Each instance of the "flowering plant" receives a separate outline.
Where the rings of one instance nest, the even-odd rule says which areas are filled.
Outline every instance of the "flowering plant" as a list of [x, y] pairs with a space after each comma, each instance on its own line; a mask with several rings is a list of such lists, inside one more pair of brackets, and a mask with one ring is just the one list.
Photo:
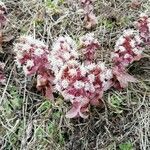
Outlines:
[[85, 27], [86, 29], [90, 29], [96, 26], [97, 22], [97, 19], [94, 13], [93, 12], [94, 8], [93, 4], [93, 0], [80, 0], [81, 2], [82, 8], [83, 6], [84, 14], [84, 19]]
[[150, 19], [147, 14], [142, 13], [140, 16], [140, 17], [136, 23], [137, 29], [139, 31], [139, 35], [145, 44], [149, 44], [150, 46]]
[[0, 2], [0, 28], [4, 28], [2, 27], [5, 26], [7, 18], [6, 17], [7, 9], [4, 3], [2, 2]]
[[[143, 43], [149, 44], [149, 39], [150, 35], [149, 28], [149, 20], [148, 16], [140, 16], [140, 19], [136, 23], [138, 30], [133, 30], [129, 29], [124, 31], [123, 33], [116, 42], [114, 50], [111, 55], [113, 65], [111, 69], [105, 67], [104, 62], [100, 62], [96, 60], [96, 49], [100, 48], [100, 45], [97, 39], [94, 38], [94, 34], [87, 34], [80, 38], [80, 49], [83, 54], [83, 60], [81, 61], [78, 53], [76, 43], [69, 36], [59, 37], [54, 43], [51, 52], [48, 48], [42, 41], [37, 40], [32, 37], [28, 36], [24, 36], [20, 38], [19, 43], [15, 44], [16, 62], [18, 65], [23, 67], [24, 72], [27, 76], [35, 74], [37, 75], [37, 90], [45, 90], [45, 95], [52, 99], [54, 98], [52, 94], [53, 90], [52, 83], [54, 86], [54, 90], [59, 92], [63, 96], [65, 100], [71, 102], [72, 108], [67, 112], [66, 117], [71, 118], [78, 117], [87, 118], [89, 110], [90, 104], [95, 106], [100, 105], [103, 97], [103, 93], [111, 87], [113, 86], [117, 89], [122, 89], [128, 86], [128, 82], [138, 82], [135, 78], [128, 74], [127, 67], [132, 63], [141, 59], [143, 50]], [[88, 1], [83, 0], [82, 3], [88, 5], [89, 9], [92, 1], [86, 0]]]
[[52, 85], [53, 76], [52, 72], [50, 70], [50, 63], [49, 59], [50, 53], [48, 49], [48, 46], [45, 45], [44, 42], [37, 40], [30, 36], [21, 36], [18, 43], [16, 43], [14, 51], [15, 51], [16, 55], [16, 62], [19, 68], [20, 67], [22, 66], [24, 71], [25, 75], [29, 76], [35, 74], [37, 74], [37, 88], [38, 90], [42, 90], [46, 96], [47, 97], [51, 99], [53, 99], [52, 90], [51, 90], [52, 88], [51, 83]]
[[86, 34], [86, 35], [81, 37], [80, 40], [80, 47], [82, 52], [84, 56], [84, 61], [86, 64], [90, 64], [90, 63], [94, 62], [94, 61], [96, 58], [96, 49], [100, 48], [100, 45], [97, 39], [94, 38], [94, 34], [90, 33], [91, 34]]
[[0, 62], [0, 84], [4, 84], [5, 82], [4, 67], [6, 65], [3, 65], [5, 64]]
[[[0, 51], [1, 53], [3, 39], [2, 34], [2, 30], [6, 23], [6, 19], [7, 21], [6, 16], [7, 9], [4, 3], [2, 2], [0, 2]], [[5, 82], [4, 67], [5, 66], [4, 63], [0, 62], [0, 84], [4, 84]]]
[[142, 50], [143, 50], [141, 46], [142, 41], [139, 35], [134, 30], [128, 29], [130, 30], [125, 30], [123, 34], [117, 41], [115, 47], [115, 52], [112, 53], [113, 69], [112, 67], [114, 77], [113, 78], [114, 82], [115, 81], [113, 86], [119, 89], [127, 87], [129, 81], [130, 82], [134, 82], [138, 81], [126, 72], [126, 67], [133, 62], [137, 60], [140, 60], [142, 56]]
[[68, 36], [64, 36], [66, 37], [59, 37], [54, 43], [52, 47], [51, 55], [50, 56], [51, 64], [51, 68], [55, 74], [56, 75], [57, 75], [63, 65], [70, 60], [78, 59], [79, 56], [77, 52], [77, 48], [76, 43]]
[[67, 113], [67, 117], [74, 118], [72, 117], [80, 116], [84, 118], [87, 117], [84, 113], [88, 112], [88, 108], [89, 104], [95, 105], [99, 105], [100, 101], [102, 98], [107, 82], [112, 76], [111, 72], [106, 70], [104, 63], [100, 63], [96, 64], [93, 63], [88, 65], [81, 64], [76, 61], [72, 60], [72, 61], [67, 62], [61, 69], [55, 80], [56, 88], [63, 96], [66, 100], [70, 100], [73, 106], [71, 110]]

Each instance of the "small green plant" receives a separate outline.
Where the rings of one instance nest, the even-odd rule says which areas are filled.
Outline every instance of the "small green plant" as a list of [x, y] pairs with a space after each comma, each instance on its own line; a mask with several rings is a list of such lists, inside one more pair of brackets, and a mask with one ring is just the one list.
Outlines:
[[9, 100], [4, 101], [3, 106], [4, 113], [7, 117], [12, 116], [12, 112], [15, 110], [17, 110], [21, 109], [22, 105], [22, 100], [21, 96], [18, 92], [17, 88], [14, 86], [12, 87], [9, 88], [9, 89], [11, 97]]
[[123, 97], [120, 96], [116, 94], [111, 95], [113, 96], [109, 96], [108, 101], [108, 102], [110, 106], [115, 112], [116, 113], [122, 113], [122, 111], [123, 111], [121, 106], [123, 103]]
[[131, 142], [129, 140], [128, 142], [120, 144], [119, 147], [120, 150], [133, 150], [133, 146]]
[[48, 8], [54, 12], [57, 13], [59, 12], [59, 5], [63, 4], [64, 2], [64, 0], [59, 0], [55, 1], [51, 0], [46, 0], [45, 5], [46, 3], [47, 8]]
[[43, 102], [40, 106], [37, 111], [40, 113], [44, 113], [48, 111], [48, 109], [49, 111], [52, 106], [51, 101], [47, 100]]

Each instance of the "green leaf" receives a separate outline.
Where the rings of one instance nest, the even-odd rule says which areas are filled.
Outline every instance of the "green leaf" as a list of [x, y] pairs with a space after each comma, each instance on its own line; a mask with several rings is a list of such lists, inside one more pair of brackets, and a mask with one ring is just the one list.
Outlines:
[[129, 140], [128, 142], [120, 144], [119, 146], [120, 150], [133, 150], [133, 146], [131, 142]]

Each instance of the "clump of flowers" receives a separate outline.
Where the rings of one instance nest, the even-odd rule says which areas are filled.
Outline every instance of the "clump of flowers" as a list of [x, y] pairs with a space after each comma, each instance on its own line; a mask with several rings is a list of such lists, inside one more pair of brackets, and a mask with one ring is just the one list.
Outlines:
[[5, 82], [4, 67], [5, 66], [4, 63], [0, 62], [0, 84], [4, 84]]
[[115, 47], [115, 52], [112, 53], [112, 60], [114, 65], [113, 68], [113, 72], [115, 81], [118, 81], [113, 85], [117, 88], [125, 88], [128, 84], [128, 82], [133, 82], [137, 81], [130, 75], [126, 72], [126, 67], [134, 61], [140, 60], [142, 56], [141, 55], [143, 50], [141, 46], [142, 42], [141, 38], [134, 30], [128, 29], [129, 30], [125, 30], [123, 34], [117, 41]]
[[139, 9], [141, 6], [142, 2], [139, 0], [132, 0], [129, 6], [133, 9]]
[[[108, 69], [103, 62], [96, 61], [96, 49], [100, 49], [100, 45], [97, 39], [94, 38], [94, 34], [87, 34], [80, 38], [80, 49], [82, 52], [84, 57], [83, 61], [79, 59], [79, 55], [77, 51], [77, 47], [75, 42], [68, 36], [60, 37], [55, 41], [50, 52], [47, 46], [41, 41], [35, 39], [29, 36], [25, 36], [21, 37], [19, 41], [15, 46], [16, 58], [16, 62], [18, 66], [22, 66], [25, 74], [28, 76], [35, 74], [37, 75], [37, 89], [44, 91], [45, 95], [51, 99], [54, 99], [52, 94], [53, 90], [52, 83], [54, 86], [54, 90], [59, 92], [64, 98], [65, 100], [70, 102], [72, 106], [70, 110], [67, 112], [66, 117], [71, 118], [78, 117], [87, 118], [89, 110], [90, 105], [98, 106], [102, 102], [103, 94], [108, 89], [112, 86], [118, 89], [122, 89], [128, 86], [128, 82], [136, 82], [137, 80], [133, 77], [127, 73], [127, 67], [132, 63], [141, 59], [143, 50], [143, 43], [149, 43], [149, 34], [150, 30], [149, 25], [149, 18], [146, 16], [142, 16], [137, 22], [138, 31], [133, 30], [129, 29], [124, 31], [123, 33], [116, 42], [115, 49], [111, 56], [113, 64], [112, 69]], [[87, 15], [93, 12], [92, 0], [81, 0]], [[0, 76], [2, 73], [1, 68]]]
[[78, 58], [79, 56], [77, 52], [77, 48], [76, 44], [73, 40], [73, 39], [68, 36], [63, 36], [65, 37], [59, 37], [54, 43], [52, 47], [52, 49], [50, 57], [51, 64], [51, 68], [55, 74], [56, 75], [57, 75], [63, 65], [70, 60], [74, 60]]
[[140, 36], [144, 43], [149, 44], [150, 46], [150, 20], [149, 16], [143, 13], [140, 15], [140, 17], [136, 23], [137, 28], [139, 32]]
[[7, 13], [7, 9], [4, 3], [2, 2], [0, 2], [0, 52], [4, 52], [2, 50], [3, 36], [3, 29], [6, 24], [7, 19], [6, 15]]
[[51, 73], [49, 69], [51, 65], [49, 60], [50, 52], [48, 49], [48, 46], [45, 45], [43, 41], [37, 40], [30, 36], [21, 36], [18, 43], [16, 43], [14, 51], [15, 51], [16, 55], [16, 60], [15, 60], [18, 66], [19, 67], [23, 66], [23, 70], [25, 74], [25, 75], [30, 76], [34, 74], [38, 75], [37, 76], [37, 89], [38, 89], [44, 92], [44, 93], [48, 98], [53, 99], [52, 90], [52, 86], [51, 86], [53, 78], [53, 74]]
[[96, 57], [95, 55], [96, 53], [96, 48], [97, 50], [100, 46], [100, 45], [97, 39], [94, 38], [94, 34], [92, 33], [88, 34], [86, 34], [86, 35], [80, 38], [80, 47], [82, 52], [84, 56], [84, 62], [87, 64], [93, 63]]
[[80, 116], [86, 119], [88, 110], [89, 104], [95, 105], [99, 105], [100, 101], [101, 101], [107, 80], [108, 80], [113, 77], [112, 76], [111, 72], [108, 71], [106, 75], [106, 69], [104, 63], [94, 64], [94, 63], [87, 65], [81, 64], [74, 60], [70, 60], [72, 61], [67, 62], [61, 69], [55, 80], [56, 85], [56, 89], [61, 93], [66, 100], [70, 100], [71, 104], [72, 102], [72, 107], [70, 111], [65, 115], [69, 118]]
[[84, 19], [85, 27], [86, 29], [90, 29], [96, 26], [97, 22], [97, 19], [93, 11], [94, 11], [93, 0], [80, 0], [84, 11]]
[[112, 53], [112, 59], [114, 63], [114, 65], [119, 65], [125, 67], [126, 67], [134, 61], [139, 60], [141, 57], [142, 51], [143, 49], [141, 47], [142, 41], [140, 37], [136, 31], [129, 29], [127, 31], [126, 29], [121, 37], [120, 35], [120, 37], [117, 41], [115, 47], [115, 52]]
[[1, 29], [4, 25], [5, 26], [7, 18], [6, 19], [7, 9], [4, 3], [2, 2], [0, 2], [0, 27]]

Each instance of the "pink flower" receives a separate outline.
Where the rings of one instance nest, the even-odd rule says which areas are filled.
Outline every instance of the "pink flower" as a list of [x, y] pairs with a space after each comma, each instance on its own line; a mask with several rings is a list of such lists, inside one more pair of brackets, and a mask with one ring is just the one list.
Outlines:
[[129, 82], [137, 82], [137, 79], [136, 79], [132, 76], [128, 74], [126, 70], [124, 68], [120, 68], [116, 66], [116, 67], [113, 68], [113, 76], [114, 74], [113, 79], [113, 87], [117, 88], [115, 89], [119, 89], [119, 90], [127, 87]]
[[52, 47], [51, 55], [50, 56], [51, 64], [51, 68], [56, 76], [57, 73], [58, 75], [58, 73], [63, 65], [68, 61], [70, 60], [74, 60], [78, 58], [78, 56], [76, 44], [69, 36], [64, 36], [66, 37], [59, 37], [54, 43]]
[[96, 26], [97, 22], [97, 19], [94, 13], [93, 12], [94, 8], [93, 5], [93, 0], [81, 0], [81, 2], [84, 12], [84, 19], [85, 27], [86, 29], [90, 29]]
[[6, 17], [7, 9], [4, 3], [2, 2], [0, 2], [0, 27], [1, 29], [4, 25], [5, 26], [7, 19]]
[[127, 87], [128, 86], [128, 82], [137, 82], [137, 80], [133, 77], [127, 73], [126, 68], [130, 64], [141, 59], [143, 50], [141, 45], [142, 41], [140, 36], [134, 30], [128, 29], [130, 30], [125, 30], [123, 34], [117, 41], [115, 47], [115, 52], [112, 53], [113, 66], [112, 70], [113, 74], [112, 82], [113, 86], [117, 89], [122, 89]]
[[80, 0], [83, 5], [92, 3], [94, 0]]
[[85, 14], [84, 20], [85, 26], [86, 29], [90, 29], [95, 27], [97, 25], [97, 21], [98, 22], [96, 17], [94, 13], [92, 12], [88, 14]]
[[94, 34], [90, 33], [91, 34], [86, 34], [86, 35], [80, 38], [80, 44], [81, 50], [84, 55], [84, 59], [86, 64], [90, 64], [90, 63], [94, 62], [95, 58], [96, 58], [95, 53], [96, 55], [96, 48], [97, 50], [100, 46], [100, 45], [97, 39], [94, 38]]
[[41, 73], [37, 75], [37, 83], [36, 87], [38, 90], [43, 92], [43, 95], [45, 95], [45, 97], [49, 98], [51, 100], [55, 99], [54, 98], [53, 93], [53, 89], [52, 85], [54, 78], [52, 73], [48, 70], [49, 71], [43, 70], [43, 72], [39, 72]]
[[[90, 104], [95, 105], [99, 105], [102, 98], [105, 87], [107, 83], [107, 78], [109, 78], [107, 74], [106, 76], [105, 73], [106, 69], [103, 63], [96, 64], [82, 65], [73, 59], [72, 61], [67, 62], [61, 69], [56, 78], [54, 82], [56, 84], [56, 88], [63, 96], [66, 100], [70, 100], [73, 106], [71, 110], [67, 116], [79, 116], [83, 117], [82, 112], [84, 113], [84, 110], [88, 111], [88, 105]], [[86, 108], [86, 109], [82, 109], [82, 108]]]
[[5, 67], [4, 63], [1, 63], [0, 61], [0, 84], [4, 84], [6, 79], [5, 80], [4, 69], [4, 65]]
[[149, 19], [148, 15], [142, 13], [140, 16], [140, 17], [136, 23], [137, 28], [139, 32], [140, 36], [144, 43], [145, 43], [150, 45], [150, 17]]
[[84, 105], [85, 104], [82, 104], [77, 101], [76, 101], [72, 104], [72, 108], [67, 112], [66, 117], [69, 118], [73, 118], [77, 117], [88, 118], [88, 111], [89, 113], [88, 107], [88, 103]]
[[50, 57], [50, 52], [48, 48], [49, 47], [45, 45], [43, 41], [37, 40], [30, 36], [24, 36], [20, 37], [19, 41], [20, 42], [15, 45], [15, 50], [14, 50], [16, 54], [16, 62], [20, 68], [22, 65], [25, 75], [30, 76], [34, 74], [37, 74], [37, 89], [43, 91], [43, 92], [47, 98], [53, 99], [52, 92], [53, 92], [52, 87], [53, 75], [50, 69], [51, 67], [51, 63], [49, 59]]
[[112, 57], [114, 65], [117, 66], [121, 66], [126, 67], [134, 61], [140, 60], [142, 56], [142, 50], [143, 50], [141, 46], [142, 41], [140, 37], [139, 38], [138, 34], [133, 30], [128, 29], [130, 30], [125, 30], [123, 34], [117, 41], [115, 47], [115, 52], [112, 53]]
[[50, 54], [50, 53], [47, 46], [41, 41], [37, 40], [32, 37], [28, 36], [23, 36], [19, 38], [19, 43], [16, 43], [14, 51], [15, 51], [16, 55], [16, 62], [18, 65], [18, 67], [24, 66], [23, 67], [25, 75], [30, 75], [34, 74], [38, 72], [41, 72], [39, 71], [44, 69], [42, 68], [50, 68], [50, 63], [48, 59]]

